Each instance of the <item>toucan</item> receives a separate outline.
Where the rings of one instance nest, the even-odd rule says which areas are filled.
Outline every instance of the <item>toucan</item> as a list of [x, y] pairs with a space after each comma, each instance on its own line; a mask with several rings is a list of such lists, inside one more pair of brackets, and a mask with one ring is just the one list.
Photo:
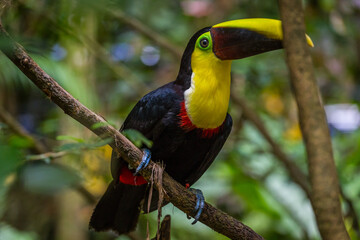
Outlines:
[[[149, 162], [150, 158], [154, 161], [163, 163], [168, 174], [182, 185], [189, 187], [197, 181], [210, 166], [223, 146], [230, 133], [232, 126], [232, 117], [227, 113], [229, 104], [232, 60], [239, 59], [274, 50], [281, 49], [283, 36], [282, 31], [281, 21], [277, 20], [260, 18], [227, 21], [210, 27], [205, 27], [194, 34], [189, 41], [183, 54], [178, 75], [175, 80], [147, 94], [139, 100], [127, 117], [120, 130], [134, 129], [140, 132], [153, 143], [150, 149], [144, 149], [143, 159], [137, 169], [131, 169], [122, 157], [113, 152], [111, 162], [111, 172], [113, 179], [95, 208], [90, 221], [90, 228], [99, 231], [112, 230], [121, 235], [135, 230], [141, 209], [146, 213], [157, 209], [158, 195], [153, 193], [150, 208], [147, 207], [149, 191], [148, 182], [137, 173]], [[199, 219], [204, 203], [203, 193], [197, 189], [193, 189], [197, 197], [197, 203], [194, 208], [195, 222]], [[307, 34], [304, 38], [310, 46], [314, 46]]]

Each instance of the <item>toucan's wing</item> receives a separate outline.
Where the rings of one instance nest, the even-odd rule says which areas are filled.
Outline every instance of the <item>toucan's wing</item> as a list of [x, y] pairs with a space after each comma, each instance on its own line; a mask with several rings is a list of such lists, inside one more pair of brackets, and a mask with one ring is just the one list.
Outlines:
[[[169, 113], [174, 106], [180, 106], [181, 99], [177, 93], [175, 83], [169, 83], [151, 92], [146, 95], [136, 104], [127, 117], [119, 131], [122, 131], [128, 129], [134, 129], [142, 133], [146, 137], [150, 140], [153, 140], [153, 138], [160, 134], [163, 129], [163, 125], [161, 123], [162, 119]], [[123, 160], [113, 151], [111, 162], [111, 172], [114, 179], [118, 177], [119, 170], [123, 164]]]
[[228, 113], [222, 128], [213, 143], [209, 149], [200, 165], [199, 164], [198, 168], [194, 169], [191, 174], [187, 177], [186, 182], [190, 184], [191, 185], [197, 181], [204, 173], [209, 167], [212, 163], [219, 152], [222, 148], [231, 131], [232, 127], [232, 119], [231, 117]]
[[135, 129], [137, 130], [146, 136], [151, 137], [151, 133], [154, 129], [155, 125], [165, 116], [174, 105], [175, 102], [179, 100], [179, 96], [177, 95], [172, 83], [170, 83], [147, 94], [137, 103], [129, 114], [120, 130], [121, 131], [128, 129]]

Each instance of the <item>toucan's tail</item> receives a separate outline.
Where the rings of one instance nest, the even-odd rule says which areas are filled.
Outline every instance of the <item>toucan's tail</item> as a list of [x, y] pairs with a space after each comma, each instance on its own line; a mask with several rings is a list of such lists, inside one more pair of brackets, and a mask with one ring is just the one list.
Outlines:
[[136, 227], [140, 211], [140, 202], [144, 197], [146, 189], [146, 185], [137, 186], [120, 183], [116, 184], [112, 181], [109, 185], [107, 190], [96, 206], [91, 218], [89, 225], [91, 228], [97, 231], [113, 230], [119, 234], [127, 233], [134, 230]]

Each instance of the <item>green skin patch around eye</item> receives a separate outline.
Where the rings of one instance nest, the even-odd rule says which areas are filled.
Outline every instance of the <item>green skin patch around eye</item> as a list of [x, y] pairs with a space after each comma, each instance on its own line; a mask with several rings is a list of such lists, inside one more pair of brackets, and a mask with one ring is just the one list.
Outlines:
[[[197, 39], [196, 45], [199, 49], [204, 50], [212, 49], [212, 39], [210, 33], [211, 32], [207, 32], [203, 34]], [[208, 46], [204, 48], [205, 47], [202, 47], [200, 43], [203, 38], [204, 40], [204, 38], [208, 40]]]

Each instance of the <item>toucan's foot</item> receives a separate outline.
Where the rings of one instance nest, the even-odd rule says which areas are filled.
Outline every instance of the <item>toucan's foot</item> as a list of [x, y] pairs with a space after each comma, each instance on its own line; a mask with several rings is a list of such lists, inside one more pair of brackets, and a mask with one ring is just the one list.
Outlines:
[[137, 175], [139, 172], [140, 171], [146, 167], [149, 163], [151, 159], [151, 152], [150, 150], [145, 148], [144, 150], [143, 148], [143, 156], [141, 161], [139, 165], [136, 169], [134, 175]]
[[203, 194], [201, 190], [192, 188], [189, 190], [195, 194], [196, 194], [196, 203], [194, 211], [196, 212], [196, 214], [192, 223], [193, 224], [195, 224], [199, 219], [203, 210], [205, 203], [205, 199]]

